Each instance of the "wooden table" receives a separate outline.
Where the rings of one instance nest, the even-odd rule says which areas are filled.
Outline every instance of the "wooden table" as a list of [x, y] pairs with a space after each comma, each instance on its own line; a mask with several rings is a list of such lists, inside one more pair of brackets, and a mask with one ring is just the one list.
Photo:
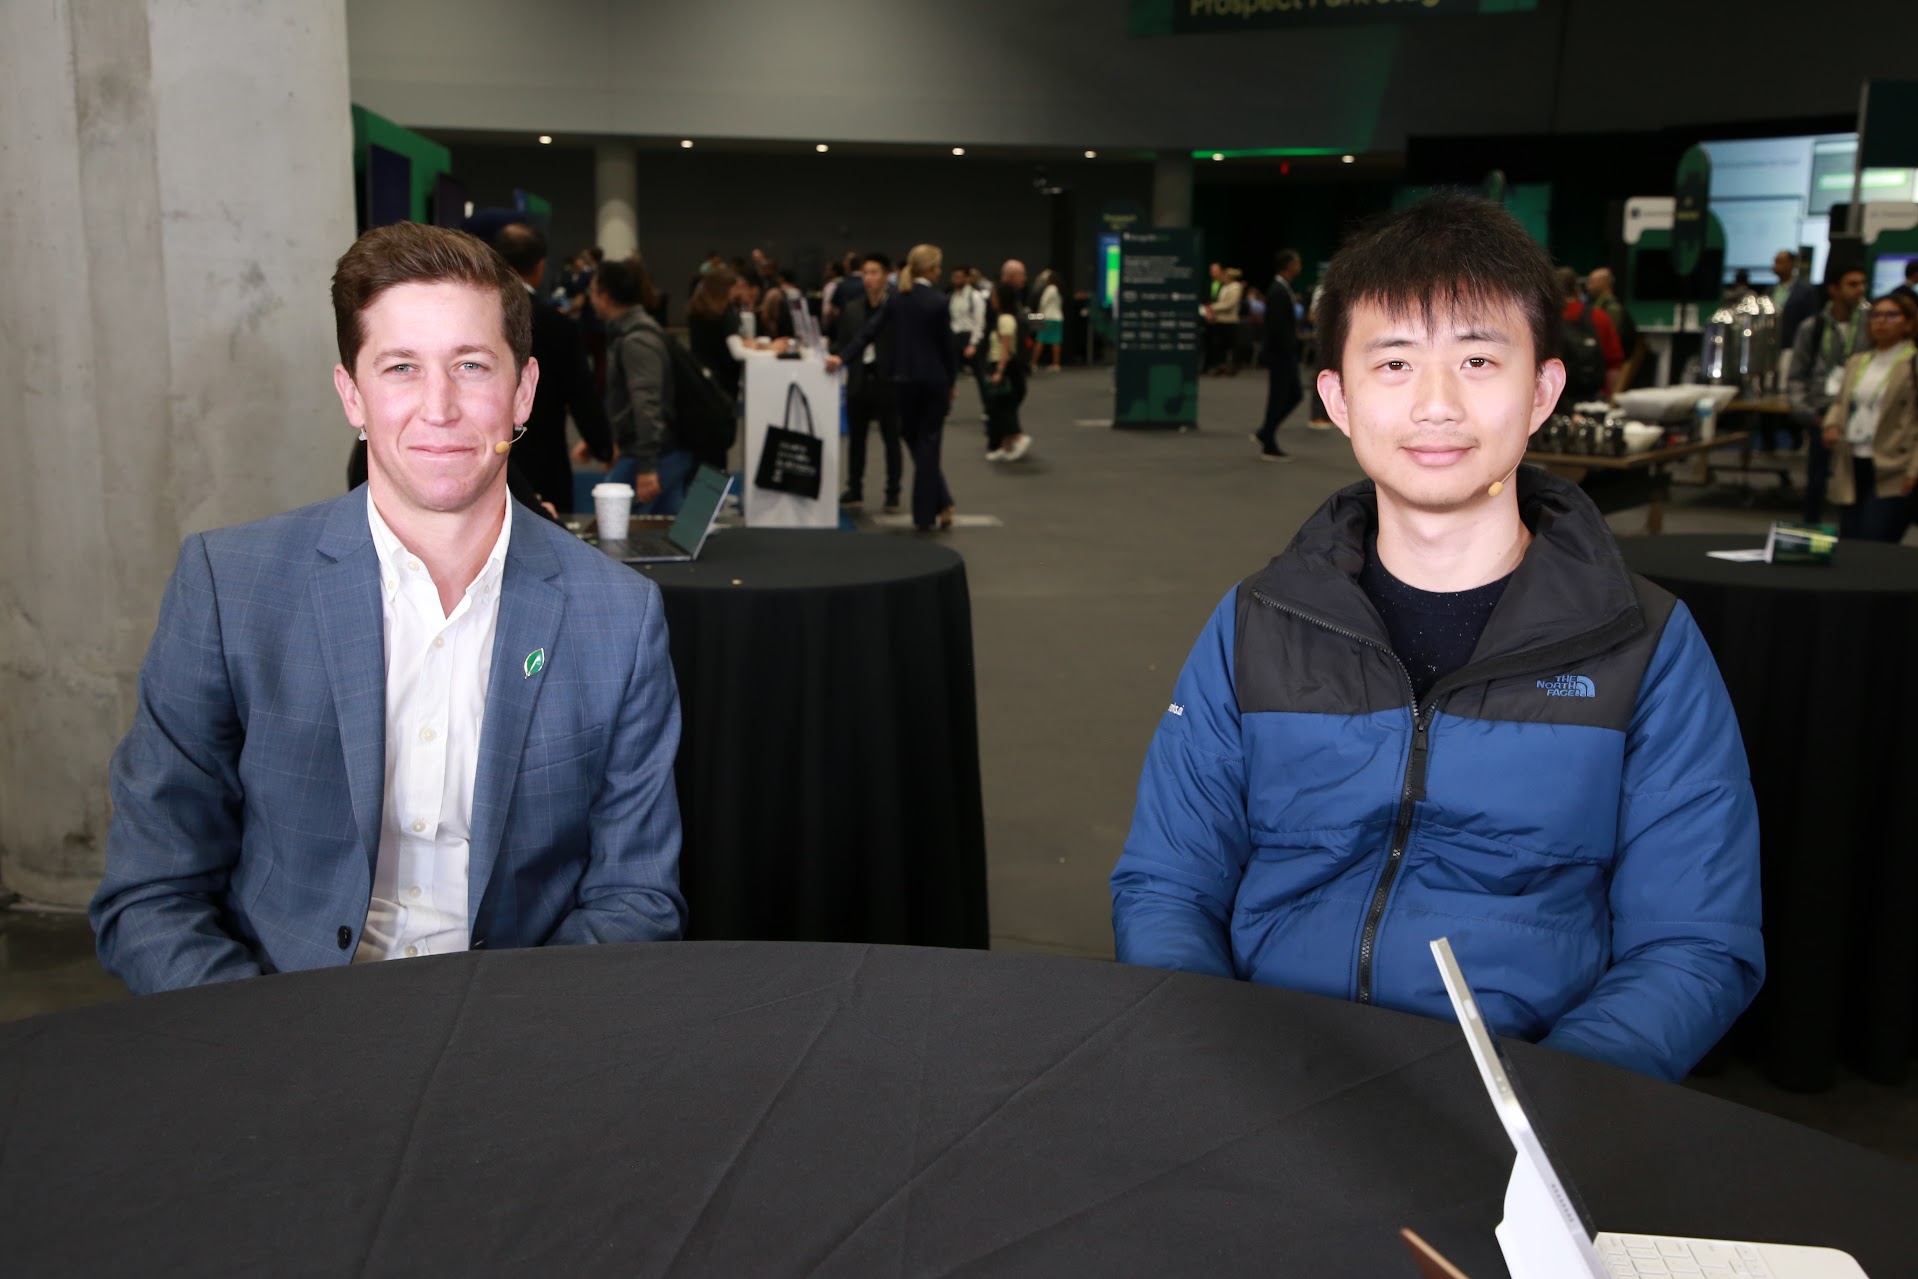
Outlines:
[[1710, 483], [1710, 452], [1727, 447], [1748, 445], [1750, 434], [1743, 432], [1718, 433], [1711, 441], [1697, 441], [1620, 456], [1614, 456], [1528, 451], [1525, 460], [1576, 483], [1584, 479], [1590, 470], [1646, 470], [1654, 479], [1648, 514], [1648, 532], [1662, 533], [1664, 504], [1669, 488], [1669, 464], [1682, 459], [1699, 456], [1703, 465], [1702, 483]]

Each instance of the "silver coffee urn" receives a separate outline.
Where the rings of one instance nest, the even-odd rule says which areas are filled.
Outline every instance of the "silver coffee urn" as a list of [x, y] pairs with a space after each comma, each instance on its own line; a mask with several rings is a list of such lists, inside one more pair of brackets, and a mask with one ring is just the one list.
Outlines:
[[1712, 314], [1704, 335], [1702, 354], [1702, 373], [1708, 384], [1738, 386], [1742, 397], [1755, 398], [1776, 394], [1779, 389], [1779, 315], [1771, 298], [1755, 292], [1725, 304]]

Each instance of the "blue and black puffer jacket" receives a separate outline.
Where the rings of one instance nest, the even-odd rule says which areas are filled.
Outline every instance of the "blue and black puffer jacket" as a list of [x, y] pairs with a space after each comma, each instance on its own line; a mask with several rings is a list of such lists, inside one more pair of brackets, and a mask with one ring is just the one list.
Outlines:
[[1763, 980], [1757, 811], [1737, 722], [1713, 657], [1683, 604], [1627, 570], [1601, 515], [1575, 486], [1525, 466], [1518, 475], [1521, 514], [1535, 536], [1467, 663], [1418, 699], [1358, 578], [1378, 507], [1369, 481], [1334, 494], [1277, 559], [1226, 596], [1196, 644], [1148, 752], [1130, 834], [1111, 880], [1120, 961], [1229, 976], [1449, 1019], [1452, 1012], [1426, 943], [1448, 935], [1494, 1030], [1662, 1078], [1680, 1079], [1744, 1010]]

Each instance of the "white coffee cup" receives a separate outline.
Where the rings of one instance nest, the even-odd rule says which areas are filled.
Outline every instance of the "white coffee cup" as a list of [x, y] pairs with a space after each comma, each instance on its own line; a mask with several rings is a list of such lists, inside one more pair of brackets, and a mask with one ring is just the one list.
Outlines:
[[630, 484], [608, 482], [595, 485], [593, 491], [598, 527], [598, 535], [601, 540], [623, 541], [627, 537], [635, 491]]

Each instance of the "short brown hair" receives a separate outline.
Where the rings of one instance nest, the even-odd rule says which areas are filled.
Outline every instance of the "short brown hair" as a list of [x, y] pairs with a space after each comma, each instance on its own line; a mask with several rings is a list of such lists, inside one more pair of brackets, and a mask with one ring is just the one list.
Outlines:
[[1352, 309], [1361, 302], [1376, 305], [1394, 317], [1418, 316], [1431, 326], [1440, 311], [1515, 305], [1527, 321], [1538, 365], [1557, 356], [1563, 297], [1548, 254], [1504, 207], [1480, 197], [1441, 191], [1367, 226], [1342, 246], [1327, 268], [1317, 309], [1321, 368], [1340, 373]]
[[363, 313], [385, 290], [401, 284], [452, 282], [499, 293], [503, 334], [514, 358], [516, 372], [523, 370], [531, 349], [531, 303], [523, 283], [497, 251], [468, 233], [411, 222], [401, 222], [369, 230], [339, 259], [331, 285], [340, 361], [351, 374], [365, 339]]

